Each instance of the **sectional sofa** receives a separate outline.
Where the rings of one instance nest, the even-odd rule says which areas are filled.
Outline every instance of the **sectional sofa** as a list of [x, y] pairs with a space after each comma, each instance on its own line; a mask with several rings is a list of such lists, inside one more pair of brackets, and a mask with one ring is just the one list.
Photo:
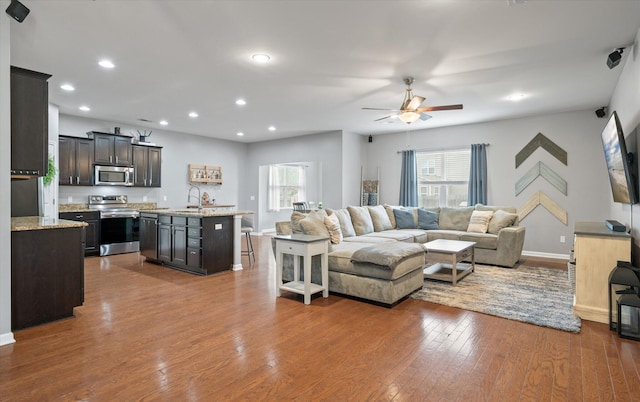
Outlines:
[[[276, 228], [278, 234], [300, 233], [326, 236], [331, 239], [329, 258], [329, 291], [336, 292], [391, 305], [422, 286], [423, 282], [424, 249], [421, 244], [437, 239], [450, 239], [476, 242], [475, 253], [476, 262], [512, 268], [519, 260], [524, 242], [525, 228], [518, 225], [518, 218], [515, 208], [479, 205], [472, 207], [448, 208], [405, 208], [400, 206], [380, 205], [364, 207], [349, 206], [338, 210], [319, 210], [308, 213], [293, 212], [290, 221], [278, 222]], [[287, 280], [293, 279], [293, 257], [285, 255], [283, 278]], [[319, 258], [312, 260], [312, 282], [320, 283]]]

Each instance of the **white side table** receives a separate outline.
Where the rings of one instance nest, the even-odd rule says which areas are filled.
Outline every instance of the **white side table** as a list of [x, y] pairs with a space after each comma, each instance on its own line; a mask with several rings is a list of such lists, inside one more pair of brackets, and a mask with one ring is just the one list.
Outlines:
[[[320, 236], [297, 234], [283, 236], [275, 236], [276, 244], [276, 287], [277, 297], [281, 296], [281, 291], [286, 290], [295, 293], [304, 295], [304, 304], [310, 304], [312, 294], [322, 291], [325, 298], [328, 297], [328, 259], [329, 237]], [[294, 280], [283, 284], [282, 276], [283, 274], [283, 254], [290, 254], [294, 256]], [[321, 271], [322, 285], [311, 283], [311, 258], [316, 255], [321, 255]], [[304, 273], [304, 280], [300, 282], [300, 270], [299, 257], [303, 257]]]

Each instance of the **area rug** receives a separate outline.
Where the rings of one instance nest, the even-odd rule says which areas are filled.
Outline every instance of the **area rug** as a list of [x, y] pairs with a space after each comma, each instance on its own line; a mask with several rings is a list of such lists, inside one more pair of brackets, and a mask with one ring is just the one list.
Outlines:
[[467, 276], [454, 286], [447, 282], [425, 279], [423, 288], [413, 293], [412, 298], [483, 313], [571, 332], [580, 332], [581, 319], [573, 314], [573, 289], [565, 270], [537, 267], [521, 266], [511, 269], [476, 264], [475, 272]]

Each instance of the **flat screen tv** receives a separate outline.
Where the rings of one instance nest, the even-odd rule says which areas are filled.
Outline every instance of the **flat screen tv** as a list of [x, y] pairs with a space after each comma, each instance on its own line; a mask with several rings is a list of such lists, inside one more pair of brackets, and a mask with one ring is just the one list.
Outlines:
[[633, 155], [628, 154], [622, 128], [616, 111], [614, 111], [603, 130], [601, 135], [605, 156], [614, 202], [633, 204], [637, 203], [637, 198], [635, 176], [631, 170], [631, 163]]

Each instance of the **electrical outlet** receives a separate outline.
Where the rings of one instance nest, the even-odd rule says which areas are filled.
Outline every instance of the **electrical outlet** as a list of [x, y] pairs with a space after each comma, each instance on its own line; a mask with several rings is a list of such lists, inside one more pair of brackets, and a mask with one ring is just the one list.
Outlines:
[[72, 203], [73, 201], [73, 200], [72, 196], [68, 196], [68, 200], [67, 198], [68, 203]]
[[565, 243], [566, 241], [565, 236], [560, 236], [560, 243]]
[[163, 201], [167, 201], [167, 197], [165, 194], [163, 197]]
[[143, 196], [143, 202], [147, 202], [147, 196]]
[[251, 201], [255, 201], [255, 196], [253, 195], [251, 195], [250, 198]]

